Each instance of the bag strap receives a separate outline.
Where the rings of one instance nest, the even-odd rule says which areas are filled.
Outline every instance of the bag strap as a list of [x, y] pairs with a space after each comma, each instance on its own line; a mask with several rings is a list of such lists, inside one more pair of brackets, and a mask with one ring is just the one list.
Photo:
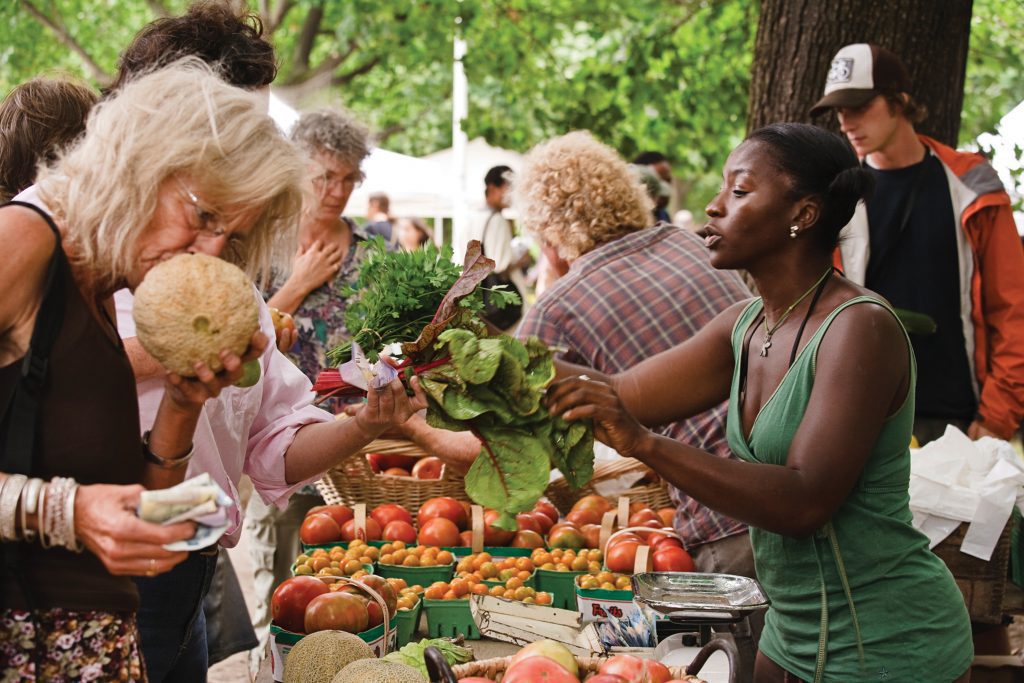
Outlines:
[[0, 456], [0, 470], [10, 473], [29, 474], [35, 446], [36, 422], [39, 401], [47, 375], [49, 356], [63, 321], [64, 316], [68, 268], [61, 245], [60, 233], [50, 216], [37, 206], [22, 202], [11, 202], [7, 205], [19, 205], [33, 210], [44, 219], [53, 232], [56, 240], [53, 253], [49, 262], [44, 283], [44, 294], [36, 320], [29, 348], [21, 364], [21, 375], [5, 412], [6, 435], [4, 452]]

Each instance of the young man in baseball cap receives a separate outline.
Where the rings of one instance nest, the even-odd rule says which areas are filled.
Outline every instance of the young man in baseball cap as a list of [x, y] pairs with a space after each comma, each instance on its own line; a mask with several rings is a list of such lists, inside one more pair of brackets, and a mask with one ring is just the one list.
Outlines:
[[845, 228], [837, 257], [847, 277], [884, 295], [895, 307], [925, 314], [935, 323], [934, 331], [911, 329], [911, 338], [918, 365], [914, 434], [923, 443], [942, 435], [947, 424], [955, 425], [973, 438], [989, 435], [1009, 439], [1024, 419], [1024, 255], [1011, 212], [1010, 201], [995, 171], [981, 154], [960, 152], [914, 131], [914, 125], [924, 119], [926, 110], [913, 99], [910, 78], [898, 56], [877, 45], [861, 43], [842, 47], [832, 61], [822, 98], [811, 109], [812, 116], [831, 108], [836, 112], [841, 130], [877, 182], [874, 194]]

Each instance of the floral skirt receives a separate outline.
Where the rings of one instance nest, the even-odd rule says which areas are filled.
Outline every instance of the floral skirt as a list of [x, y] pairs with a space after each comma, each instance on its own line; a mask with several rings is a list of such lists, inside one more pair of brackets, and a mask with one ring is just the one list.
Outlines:
[[72, 611], [59, 608], [32, 613], [24, 610], [0, 609], [0, 683], [24, 681], [41, 681], [60, 683], [67, 681], [103, 681], [146, 682], [146, 677], [135, 615], [131, 613], [116, 613], [96, 611]]

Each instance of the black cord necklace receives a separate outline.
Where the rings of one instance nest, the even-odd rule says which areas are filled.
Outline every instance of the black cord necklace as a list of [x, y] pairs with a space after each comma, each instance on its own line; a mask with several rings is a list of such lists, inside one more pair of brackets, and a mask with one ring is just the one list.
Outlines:
[[[830, 279], [830, 275], [834, 272], [834, 268], [830, 267], [814, 287], [797, 300], [797, 304], [813, 290], [814, 294], [802, 320], [792, 346], [788, 367], [792, 366], [795, 360], [803, 333], [816, 304], [821, 296]], [[749, 345], [754, 334], [760, 326], [763, 319], [766, 326], [766, 312], [751, 328], [744, 341], [740, 363], [740, 393], [741, 405], [744, 396], [747, 376], [748, 357]], [[781, 323], [794, 307], [791, 306], [777, 324], [770, 329], [772, 333], [778, 329]], [[763, 346], [760, 356], [767, 356], [766, 350]], [[770, 334], [766, 340], [770, 346]]]

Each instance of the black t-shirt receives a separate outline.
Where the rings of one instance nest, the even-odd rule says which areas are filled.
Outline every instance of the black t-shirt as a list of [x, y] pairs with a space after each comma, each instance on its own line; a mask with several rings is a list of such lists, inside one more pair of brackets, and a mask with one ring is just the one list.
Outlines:
[[929, 315], [937, 325], [937, 331], [930, 335], [910, 334], [918, 366], [916, 414], [922, 417], [973, 420], [977, 407], [966, 350], [961, 316], [960, 281], [956, 231], [960, 229], [954, 213], [944, 169], [936, 157], [929, 152], [921, 162], [902, 169], [880, 170], [867, 166], [877, 184], [867, 207], [870, 236], [870, 254], [865, 285], [888, 299], [893, 306]]

